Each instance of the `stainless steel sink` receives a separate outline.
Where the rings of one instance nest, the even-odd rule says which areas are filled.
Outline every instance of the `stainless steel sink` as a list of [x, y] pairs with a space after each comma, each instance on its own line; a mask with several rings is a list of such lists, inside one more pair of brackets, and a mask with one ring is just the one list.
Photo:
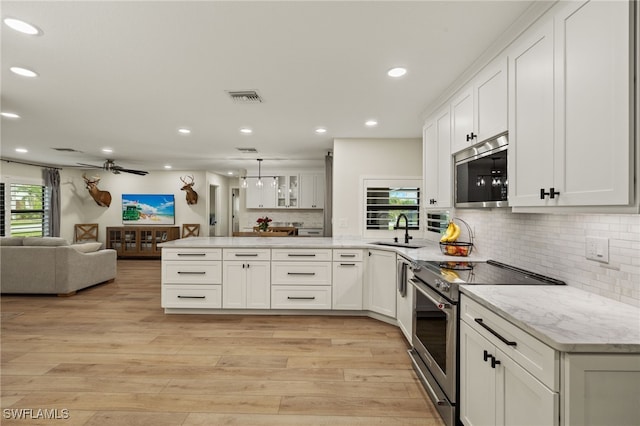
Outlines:
[[377, 241], [370, 244], [385, 246], [389, 246], [405, 248], [416, 249], [421, 248], [427, 246], [429, 242], [427, 241], [421, 242], [423, 241], [417, 241], [408, 243], [389, 241]]

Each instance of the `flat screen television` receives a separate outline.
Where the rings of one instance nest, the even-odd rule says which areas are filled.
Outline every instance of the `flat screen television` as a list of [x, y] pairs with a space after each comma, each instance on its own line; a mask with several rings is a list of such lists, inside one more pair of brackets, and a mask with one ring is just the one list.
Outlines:
[[126, 225], [171, 225], [175, 224], [175, 211], [174, 194], [122, 194], [122, 222]]

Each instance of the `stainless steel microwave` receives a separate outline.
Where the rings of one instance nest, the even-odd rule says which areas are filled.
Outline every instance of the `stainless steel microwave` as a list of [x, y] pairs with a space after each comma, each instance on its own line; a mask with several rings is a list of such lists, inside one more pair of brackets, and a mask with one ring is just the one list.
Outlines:
[[455, 162], [455, 176], [454, 191], [455, 207], [468, 208], [497, 207], [508, 207], [507, 149], [508, 145], [507, 132], [459, 152], [454, 156]]

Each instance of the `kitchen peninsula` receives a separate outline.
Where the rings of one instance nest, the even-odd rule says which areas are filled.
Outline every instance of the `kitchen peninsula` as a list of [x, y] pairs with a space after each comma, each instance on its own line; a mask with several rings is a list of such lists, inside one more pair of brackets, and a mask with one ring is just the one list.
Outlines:
[[[640, 406], [634, 401], [640, 393], [640, 309], [569, 286], [493, 285], [463, 285], [459, 321], [461, 325], [459, 354], [460, 364], [460, 417], [464, 424], [488, 423], [499, 424], [502, 415], [505, 425], [529, 415], [538, 424], [562, 425], [583, 424], [589, 419], [600, 419], [604, 416], [624, 422], [639, 417]], [[425, 246], [417, 249], [379, 245], [361, 239], [277, 237], [249, 238], [207, 237], [176, 240], [162, 244], [162, 306], [167, 314], [192, 314], [365, 315], [399, 326], [410, 344], [415, 343], [413, 289], [403, 297], [398, 287], [397, 261], [485, 261], [475, 253], [464, 258], [442, 255], [437, 242], [424, 242]], [[475, 399], [486, 394], [489, 399]]]

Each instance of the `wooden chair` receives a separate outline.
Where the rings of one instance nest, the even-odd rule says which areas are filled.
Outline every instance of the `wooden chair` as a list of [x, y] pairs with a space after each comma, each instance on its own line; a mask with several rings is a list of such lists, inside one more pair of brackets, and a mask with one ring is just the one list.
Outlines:
[[96, 223], [92, 223], [88, 224], [75, 224], [74, 229], [74, 242], [79, 243], [83, 242], [98, 241], [98, 235], [99, 225]]
[[193, 236], [193, 237], [197, 237], [199, 236], [200, 228], [200, 224], [183, 224], [182, 227], [182, 234], [181, 238], [185, 238]]

